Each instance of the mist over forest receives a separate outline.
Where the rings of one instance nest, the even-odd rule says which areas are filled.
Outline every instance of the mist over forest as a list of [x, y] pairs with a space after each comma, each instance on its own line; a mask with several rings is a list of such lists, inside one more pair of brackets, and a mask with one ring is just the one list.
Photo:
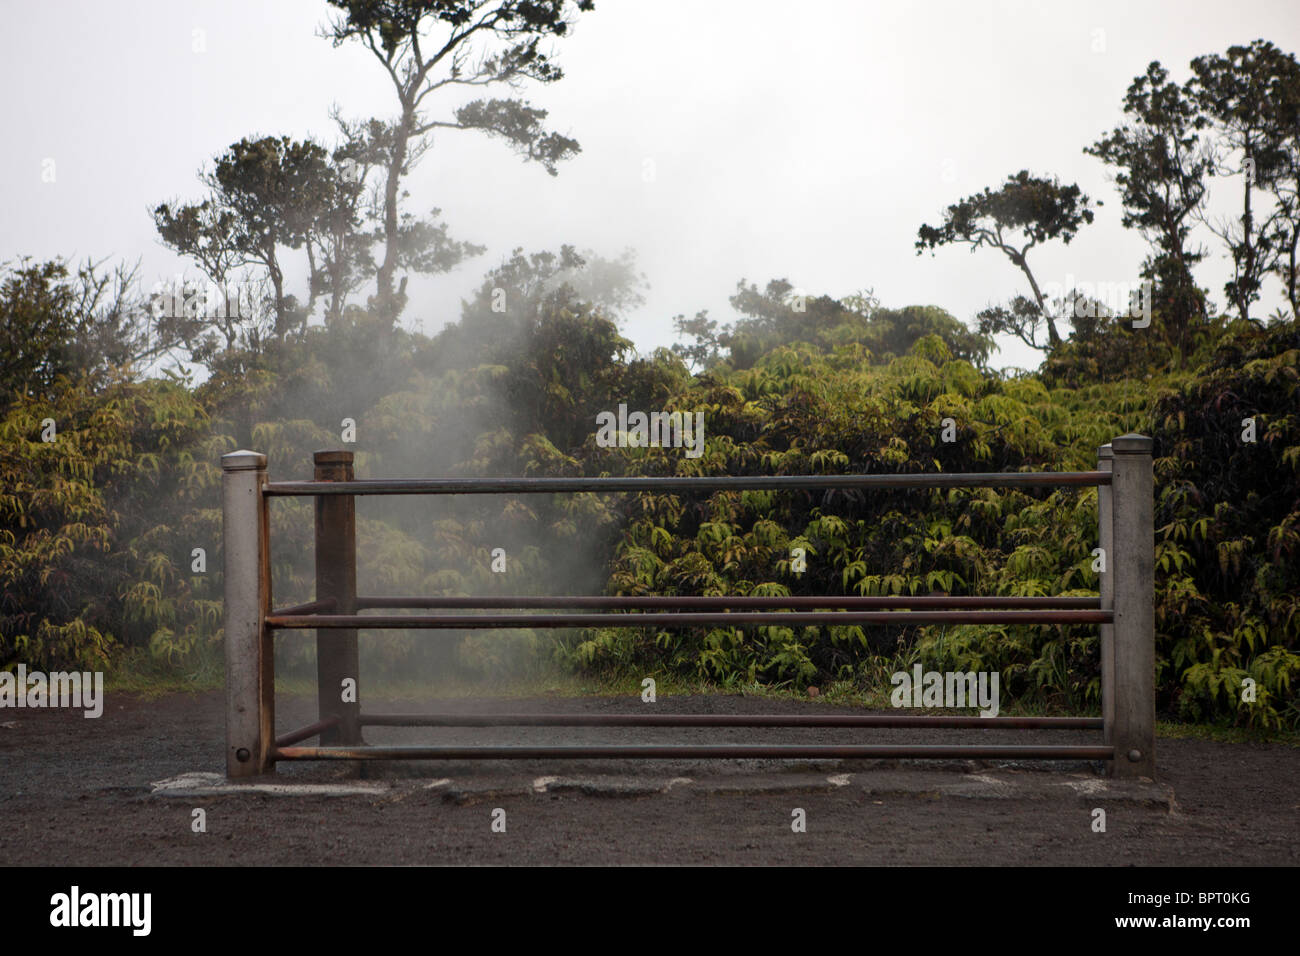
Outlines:
[[[817, 270], [728, 271], [696, 245], [691, 220], [649, 243], [642, 228], [595, 248], [588, 222], [617, 237], [620, 218], [596, 202], [567, 219], [556, 189], [599, 192], [609, 180], [584, 164], [617, 152], [630, 182], [672, 195], [674, 170], [709, 167], [708, 150], [646, 153], [556, 107], [576, 83], [599, 100], [641, 105], [660, 81], [640, 62], [617, 76], [567, 75], [609, 4], [570, 0], [327, 1], [275, 13], [329, 56], [367, 73], [366, 103], [321, 101], [310, 129], [268, 126], [266, 101], [317, 102], [318, 91], [287, 68], [220, 148], [182, 155], [199, 172], [182, 188], [132, 179], [153, 247], [42, 251], [40, 196], [57, 195], [81, 160], [40, 154], [6, 183], [0, 255], [0, 668], [106, 670], [116, 678], [220, 682], [223, 638], [221, 455], [243, 448], [265, 453], [272, 481], [311, 478], [315, 450], [352, 449], [358, 478], [791, 475], [1094, 470], [1099, 446], [1132, 431], [1155, 439], [1157, 707], [1162, 716], [1264, 729], [1300, 728], [1300, 72], [1292, 36], [1235, 35], [1173, 60], [1152, 49], [1127, 71], [1106, 45], [1140, 43], [1130, 30], [1075, 25], [1071, 41], [1121, 91], [1066, 123], [1073, 163], [1087, 163], [1088, 183], [997, 138], [951, 142], [933, 157], [936, 175], [888, 179], [908, 217], [903, 231], [805, 223], [843, 247], [886, 241], [925, 279], [923, 295], [855, 251], [856, 284], [819, 288]], [[871, 492], [733, 492], [369, 498], [358, 502], [358, 591], [381, 595], [1095, 595], [1097, 489], [1004, 487]], [[363, 672], [377, 679], [540, 680], [553, 673], [625, 677], [656, 673], [718, 687], [879, 689], [897, 668], [1000, 672], [1004, 698], [1020, 707], [1091, 713], [1100, 706], [1096, 626], [996, 625], [615, 628], [362, 634]], [[275, 606], [313, 600], [312, 502], [282, 497], [269, 507]], [[576, 234], [539, 245], [461, 200], [503, 170], [526, 185], [518, 210]], [[661, 426], [699, 421], [701, 447], [601, 431], [624, 407]], [[834, 142], [814, 141], [764, 180], [778, 197], [805, 191]], [[289, 633], [277, 642], [277, 671], [289, 678], [315, 674], [311, 640]], [[728, 222], [725, 167], [691, 200], [701, 223]], [[769, 256], [802, 264], [806, 235], [779, 230], [762, 237]], [[870, 91], [828, 86], [824, 99], [845, 116], [870, 113]], [[184, 266], [168, 276], [140, 264], [161, 249]], [[212, 38], [197, 25], [180, 41], [199, 58]], [[627, 34], [652, 6], [608, 15]], [[747, 248], [761, 227], [735, 218], [734, 243]], [[17, 141], [37, 139], [36, 124], [4, 124]], [[680, 107], [681, 139], [706, 121]], [[685, 264], [655, 272], [675, 243]], [[685, 303], [702, 282], [716, 298]]]

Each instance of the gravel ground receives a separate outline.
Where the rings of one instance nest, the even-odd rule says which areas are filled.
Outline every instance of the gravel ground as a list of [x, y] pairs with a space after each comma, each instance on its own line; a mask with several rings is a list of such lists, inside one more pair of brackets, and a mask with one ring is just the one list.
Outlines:
[[[362, 772], [337, 764], [284, 764], [269, 782], [288, 786], [233, 794], [221, 787], [224, 698], [219, 692], [144, 700], [109, 694], [103, 718], [87, 721], [78, 710], [0, 710], [0, 856], [10, 865], [762, 864], [973, 865], [1296, 865], [1300, 858], [1300, 748], [1274, 744], [1227, 744], [1196, 740], [1158, 740], [1158, 784], [1130, 789], [1112, 786], [1093, 763], [998, 765], [985, 762], [807, 761], [588, 761], [368, 764]], [[585, 728], [418, 729], [371, 728], [368, 743], [436, 742], [517, 743], [885, 742], [922, 740], [916, 731]], [[823, 703], [716, 697], [661, 698], [654, 706], [667, 713], [796, 712], [828, 707]], [[435, 709], [606, 711], [645, 708], [638, 699], [547, 699], [440, 703]], [[1084, 742], [1096, 735], [1075, 732], [929, 731], [924, 742]], [[278, 700], [280, 733], [312, 721], [314, 700], [284, 696]], [[433, 710], [429, 702], [369, 700], [368, 711]], [[206, 833], [192, 832], [195, 808], [206, 814]], [[1106, 832], [1093, 832], [1096, 807], [1106, 810]], [[806, 832], [792, 830], [795, 808], [805, 811]], [[504, 811], [505, 833], [491, 827], [497, 810]]]

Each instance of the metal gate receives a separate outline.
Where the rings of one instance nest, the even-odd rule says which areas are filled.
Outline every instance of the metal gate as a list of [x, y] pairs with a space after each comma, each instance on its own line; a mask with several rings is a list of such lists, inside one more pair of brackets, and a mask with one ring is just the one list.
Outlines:
[[[316, 452], [314, 481], [269, 482], [264, 454], [241, 450], [223, 456], [225, 639], [227, 678], [227, 773], [233, 778], [266, 773], [282, 760], [605, 758], [987, 758], [1104, 760], [1111, 775], [1154, 777], [1154, 564], [1152, 440], [1128, 433], [1099, 448], [1098, 470], [1085, 472], [885, 474], [832, 476], [609, 478], [481, 478], [414, 480], [354, 480], [352, 451]], [[1098, 595], [1079, 597], [1003, 597], [987, 596], [807, 597], [442, 597], [360, 596], [356, 594], [355, 497], [359, 495], [508, 495], [586, 492], [792, 490], [1064, 486], [1098, 487], [1099, 544], [1105, 556]], [[361, 711], [359, 687], [356, 702], [341, 702], [340, 683], [348, 677], [360, 683], [357, 632], [361, 628], [490, 629], [735, 625], [898, 624], [910, 623], [1038, 624], [1094, 623], [1100, 626], [1102, 718], [811, 714], [790, 715], [372, 714]], [[539, 726], [935, 728], [1101, 730], [1101, 743], [1073, 745], [779, 744], [497, 746], [367, 746], [360, 735], [364, 726]], [[271, 497], [314, 496], [317, 601], [272, 610], [268, 510]], [[317, 630], [319, 721], [277, 738], [274, 734], [274, 633], [284, 628]], [[395, 609], [526, 612], [497, 614], [435, 613], [403, 615], [359, 613]], [[319, 746], [300, 745], [319, 736]]]

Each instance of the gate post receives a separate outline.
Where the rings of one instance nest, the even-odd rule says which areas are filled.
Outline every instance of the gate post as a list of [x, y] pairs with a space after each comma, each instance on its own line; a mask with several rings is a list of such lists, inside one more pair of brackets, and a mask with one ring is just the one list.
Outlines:
[[[1098, 545], [1101, 550], [1102, 564], [1099, 580], [1100, 607], [1104, 610], [1114, 611], [1114, 590], [1113, 567], [1114, 557], [1113, 516], [1113, 485], [1103, 484], [1097, 486], [1098, 500]], [[1103, 742], [1108, 745], [1113, 744], [1115, 713], [1114, 693], [1115, 683], [1115, 652], [1113, 624], [1104, 623], [1100, 625], [1100, 671], [1101, 705], [1103, 721]], [[1108, 443], [1098, 448], [1098, 471], [1112, 473], [1113, 455], [1112, 446]], [[1108, 773], [1114, 773], [1113, 760], [1107, 764]]]
[[274, 661], [272, 636], [264, 621], [270, 609], [269, 540], [266, 502], [261, 490], [267, 479], [265, 454], [242, 450], [222, 455], [224, 630], [226, 668], [227, 734], [226, 761], [228, 778], [246, 777], [273, 771], [274, 711]]
[[[338, 716], [340, 723], [321, 732], [321, 746], [360, 744], [359, 657], [356, 629], [317, 629], [318, 702], [320, 720]], [[334, 614], [356, 614], [355, 524], [355, 498], [351, 495], [320, 495], [315, 497], [315, 542], [316, 600], [333, 597], [337, 603]], [[316, 481], [353, 481], [353, 452], [338, 450], [317, 451], [313, 456]], [[342, 701], [344, 679], [352, 679], [356, 691], [351, 702]]]
[[1154, 522], [1152, 439], [1131, 433], [1112, 440], [1112, 521], [1113, 567], [1114, 725], [1111, 741], [1116, 750], [1111, 773], [1121, 777], [1155, 777], [1154, 732]]

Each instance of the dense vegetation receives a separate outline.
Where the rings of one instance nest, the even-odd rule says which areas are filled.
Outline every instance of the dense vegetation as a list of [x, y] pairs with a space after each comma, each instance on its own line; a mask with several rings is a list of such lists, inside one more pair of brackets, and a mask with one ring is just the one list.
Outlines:
[[[1048, 373], [1002, 377], [954, 355], [966, 339], [928, 331], [881, 357], [842, 331], [845, 306], [827, 319], [847, 342], [776, 344], [743, 369], [721, 364], [693, 377], [671, 352], [638, 358], [607, 315], [562, 287], [505, 314], [474, 310], [436, 336], [367, 332], [364, 314], [262, 355], [235, 380], [216, 375], [199, 387], [159, 379], [93, 388], [83, 379], [60, 375], [45, 395], [18, 397], [5, 409], [1, 557], [6, 599], [2, 623], [5, 660], [39, 666], [101, 666], [114, 652], [135, 646], [184, 669], [210, 657], [221, 636], [219, 454], [246, 443], [266, 452], [276, 476], [306, 476], [314, 448], [338, 447], [341, 418], [356, 418], [358, 472], [364, 475], [777, 474], [1090, 468], [1098, 445], [1131, 429], [1154, 435], [1157, 452], [1157, 620], [1162, 708], [1191, 717], [1235, 713], [1252, 724], [1295, 723], [1300, 591], [1295, 551], [1300, 538], [1300, 335], [1293, 324], [1226, 323], [1195, 369], [1076, 384], [1081, 369], [1057, 361]], [[870, 594], [1072, 594], [1095, 590], [1096, 492], [973, 489], [860, 495], [837, 493], [581, 496], [413, 505], [404, 499], [363, 500], [359, 528], [362, 590], [375, 593]], [[672, 671], [725, 683], [845, 680], [869, 687], [900, 652], [933, 667], [999, 669], [1007, 698], [1087, 708], [1097, 697], [1096, 628], [1043, 627], [811, 628], [604, 630], [566, 635], [471, 632], [440, 642], [398, 633], [377, 635], [367, 651], [374, 673], [406, 670], [418, 662], [490, 674], [554, 659], [570, 666]], [[612, 396], [636, 408], [703, 411], [707, 441], [699, 459], [673, 449], [596, 447], [593, 422]], [[272, 509], [277, 604], [310, 599], [310, 505], [278, 499]], [[310, 643], [286, 636], [280, 648], [287, 673], [311, 663]], [[1240, 680], [1249, 674], [1260, 686], [1255, 704], [1239, 703]], [[489, 571], [493, 547], [507, 548], [508, 574]], [[806, 549], [807, 572], [791, 571], [790, 548]], [[1257, 442], [1241, 441], [1246, 418], [1256, 419]], [[46, 418], [58, 423], [55, 442], [40, 440]], [[192, 572], [197, 546], [207, 551], [206, 572]], [[956, 441], [944, 442], [942, 419], [953, 419]], [[906, 311], [879, 310], [884, 328]]]
[[[1294, 312], [1294, 134], [1244, 144], [1280, 209], [1265, 228], [1249, 215], [1229, 244], [1239, 268], [1225, 294], [1240, 314], [1214, 317], [1190, 277], [1180, 218], [1152, 206], [1156, 179], [1121, 127], [1095, 150], [1127, 172], [1125, 208], [1160, 220], [1146, 271], [1156, 285], [1150, 326], [1118, 321], [1103, 308], [1060, 311], [1040, 291], [982, 316], [973, 330], [938, 306], [883, 307], [872, 295], [797, 297], [787, 280], [736, 287], [737, 320], [720, 329], [705, 313], [677, 320], [680, 345], [640, 356], [617, 325], [641, 283], [629, 257], [519, 252], [489, 273], [458, 319], [427, 337], [395, 322], [405, 304], [394, 271], [442, 271], [477, 251], [437, 226], [375, 211], [365, 222], [349, 186], [372, 172], [396, 190], [420, 124], [406, 114], [397, 126], [353, 124], [335, 153], [278, 140], [244, 141], [220, 159], [203, 203], [157, 207], [159, 233], [228, 289], [230, 262], [254, 260], [270, 287], [238, 286], [252, 313], [220, 318], [131, 299], [129, 276], [21, 260], [0, 271], [4, 372], [0, 387], [0, 666], [97, 668], [121, 660], [191, 672], [213, 668], [222, 641], [219, 455], [242, 446], [266, 452], [274, 477], [307, 477], [313, 449], [339, 447], [342, 419], [355, 419], [359, 475], [718, 475], [1091, 469], [1098, 445], [1131, 430], [1156, 439], [1158, 705], [1165, 715], [1263, 727], [1300, 726], [1300, 333]], [[935, 492], [657, 494], [468, 500], [367, 499], [359, 506], [359, 588], [365, 593], [858, 594], [1083, 594], [1095, 590], [1096, 490], [961, 489]], [[1096, 628], [1034, 627], [604, 629], [581, 632], [467, 632], [438, 639], [377, 631], [364, 640], [367, 673], [409, 674], [417, 666], [495, 675], [546, 665], [700, 677], [723, 685], [843, 682], [878, 691], [898, 663], [1001, 671], [1005, 700], [1082, 711], [1098, 706]], [[1046, 241], [1086, 225], [1086, 198], [1050, 180], [1022, 176], [951, 208], [942, 228], [922, 227], [922, 247], [981, 242], [980, 216]], [[1194, 67], [1204, 87], [1169, 94], [1162, 69], [1136, 81], [1126, 108], [1177, 145], [1193, 124], [1180, 109], [1230, 113], [1232, 66], [1252, 57], [1287, 77], [1284, 59], [1258, 45]], [[702, 412], [707, 444], [698, 458], [675, 449], [599, 447], [594, 419], [623, 402], [633, 409]], [[271, 507], [276, 604], [311, 599], [311, 504], [286, 498]], [[578, 146], [544, 131], [541, 111], [491, 100], [458, 119], [462, 128], [496, 132], [549, 170]], [[988, 368], [995, 334], [1009, 332], [1045, 350], [1041, 369], [1007, 375]], [[558, 79], [517, 23], [504, 78]], [[1248, 315], [1268, 274], [1288, 276], [1291, 309], [1263, 322]], [[307, 296], [289, 294], [277, 256], [316, 248]], [[337, 40], [416, 25], [368, 22], [364, 5], [341, 4]], [[277, 645], [283, 673], [308, 672], [312, 643], [287, 635]], [[175, 362], [144, 375], [159, 356], [178, 355], [206, 372], [200, 385]], [[278, 214], [258, 193], [298, 197]], [[562, 36], [555, 19], [537, 12], [536, 29]], [[507, 550], [507, 573], [492, 573], [492, 549]], [[363, 305], [348, 299], [378, 276], [376, 291]], [[805, 549], [806, 571], [791, 566], [791, 548]], [[1243, 678], [1257, 682], [1255, 700], [1242, 698]]]

